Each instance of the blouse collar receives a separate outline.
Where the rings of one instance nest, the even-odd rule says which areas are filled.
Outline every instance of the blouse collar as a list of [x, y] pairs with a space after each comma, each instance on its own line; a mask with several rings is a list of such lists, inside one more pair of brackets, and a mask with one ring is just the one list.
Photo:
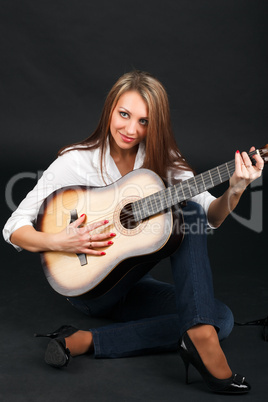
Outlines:
[[[110, 144], [109, 139], [107, 139], [106, 146], [106, 151], [104, 156], [103, 167], [104, 172], [106, 171], [108, 176], [113, 180], [118, 180], [121, 176], [121, 175], [111, 155], [110, 154]], [[139, 145], [135, 160], [134, 166], [134, 170], [142, 167], [145, 156], [145, 143], [141, 142]], [[95, 151], [93, 158], [93, 164], [95, 168], [99, 170], [100, 166], [100, 162], [101, 150], [102, 149], [98, 148]]]

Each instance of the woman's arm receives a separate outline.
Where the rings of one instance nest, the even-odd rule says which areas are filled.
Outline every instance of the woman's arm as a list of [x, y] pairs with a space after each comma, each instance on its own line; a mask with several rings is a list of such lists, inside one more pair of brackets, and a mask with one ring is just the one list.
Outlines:
[[[81, 239], [82, 233], [85, 233], [85, 229], [78, 229], [74, 232], [74, 222], [70, 228], [73, 233], [67, 232], [66, 229], [61, 233], [55, 234], [42, 233], [35, 230], [34, 226], [41, 206], [44, 200], [54, 191], [66, 186], [91, 184], [87, 178], [92, 176], [96, 179], [96, 173], [92, 166], [89, 162], [92, 158], [92, 153], [82, 154], [76, 152], [70, 152], [56, 159], [43, 174], [34, 188], [30, 191], [10, 217], [3, 228], [3, 235], [6, 241], [14, 246], [17, 250], [24, 249], [35, 252], [54, 250], [61, 250], [66, 252], [83, 248], [84, 244], [89, 244], [89, 233]], [[81, 171], [87, 171], [87, 177], [81, 176]], [[90, 231], [90, 227], [86, 225], [87, 230]], [[78, 222], [84, 222], [84, 218]], [[96, 240], [94, 235], [95, 244]]]
[[85, 215], [83, 215], [60, 232], [55, 234], [36, 231], [34, 227], [27, 225], [21, 227], [13, 232], [10, 239], [12, 243], [22, 248], [32, 252], [57, 251], [75, 253], [81, 253], [93, 255], [101, 255], [106, 254], [99, 250], [95, 250], [95, 248], [100, 248], [109, 246], [113, 244], [110, 238], [114, 236], [114, 233], [90, 234], [93, 230], [108, 223], [108, 221], [103, 221], [90, 225], [86, 225], [82, 227], [78, 227], [85, 221]]
[[[210, 224], [214, 227], [219, 227], [229, 214], [234, 210], [247, 186], [256, 179], [261, 176], [262, 171], [264, 163], [261, 157], [257, 154], [252, 157], [256, 160], [256, 164], [254, 167], [247, 153], [243, 151], [242, 155], [238, 150], [235, 155], [235, 171], [230, 179], [229, 183], [229, 187], [223, 195], [211, 202], [208, 211], [208, 220]], [[254, 151], [255, 149], [253, 146], [249, 151]]]
[[25, 225], [14, 231], [11, 236], [10, 240], [12, 244], [18, 246], [23, 249], [33, 252], [52, 251], [54, 245], [53, 238], [54, 234], [49, 234], [36, 231], [34, 227], [29, 225]]

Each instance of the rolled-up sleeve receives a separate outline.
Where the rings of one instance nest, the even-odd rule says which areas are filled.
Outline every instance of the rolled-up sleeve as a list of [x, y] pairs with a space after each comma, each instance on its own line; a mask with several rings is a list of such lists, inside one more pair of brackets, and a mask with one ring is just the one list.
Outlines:
[[3, 237], [8, 243], [14, 246], [16, 250], [21, 251], [22, 249], [10, 241], [10, 238], [13, 232], [22, 227], [27, 225], [34, 226], [40, 208], [45, 198], [49, 196], [54, 191], [64, 186], [77, 182], [77, 178], [73, 166], [75, 162], [72, 155], [67, 153], [55, 160], [43, 174], [36, 185], [27, 195], [7, 221], [3, 229]]

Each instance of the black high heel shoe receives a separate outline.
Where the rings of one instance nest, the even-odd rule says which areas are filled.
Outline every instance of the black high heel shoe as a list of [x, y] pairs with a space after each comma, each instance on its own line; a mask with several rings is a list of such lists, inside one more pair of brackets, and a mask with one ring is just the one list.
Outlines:
[[182, 337], [179, 342], [178, 352], [179, 352], [182, 358], [185, 365], [186, 373], [186, 383], [188, 383], [188, 371], [190, 363], [197, 369], [203, 378], [205, 382], [211, 391], [218, 393], [227, 394], [240, 394], [247, 393], [251, 388], [249, 384], [245, 380], [245, 378], [238, 374], [233, 374], [230, 378], [224, 379], [218, 379], [211, 374], [207, 369], [204, 364], [197, 350], [186, 332]]
[[44, 334], [34, 334], [35, 337], [47, 337], [52, 338], [47, 347], [45, 354], [45, 362], [50, 365], [57, 368], [63, 367], [67, 366], [70, 360], [70, 352], [68, 348], [66, 348], [65, 338], [73, 334], [79, 330], [75, 327], [64, 325], [52, 333]]

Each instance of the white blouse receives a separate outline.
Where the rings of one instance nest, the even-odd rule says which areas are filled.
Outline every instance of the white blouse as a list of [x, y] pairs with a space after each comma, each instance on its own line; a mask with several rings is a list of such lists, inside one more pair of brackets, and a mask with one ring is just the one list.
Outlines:
[[[13, 213], [4, 226], [3, 233], [4, 239], [15, 247], [19, 252], [23, 249], [11, 243], [10, 237], [13, 232], [23, 226], [28, 225], [34, 226], [40, 207], [44, 200], [54, 191], [66, 186], [79, 185], [92, 186], [97, 187], [112, 183], [121, 178], [121, 175], [110, 153], [109, 143], [104, 158], [105, 172], [109, 172], [109, 174], [104, 174], [105, 182], [103, 180], [100, 169], [100, 148], [92, 150], [72, 150], [58, 157], [47, 169], [37, 183], [35, 187], [31, 190]], [[200, 204], [207, 214], [210, 203], [216, 198], [206, 191], [198, 195], [194, 196], [191, 200]], [[137, 153], [134, 166], [134, 170], [142, 166], [145, 154], [145, 146], [141, 142]], [[193, 176], [192, 172], [186, 171], [178, 170], [176, 174], [176, 180], [186, 180]]]

